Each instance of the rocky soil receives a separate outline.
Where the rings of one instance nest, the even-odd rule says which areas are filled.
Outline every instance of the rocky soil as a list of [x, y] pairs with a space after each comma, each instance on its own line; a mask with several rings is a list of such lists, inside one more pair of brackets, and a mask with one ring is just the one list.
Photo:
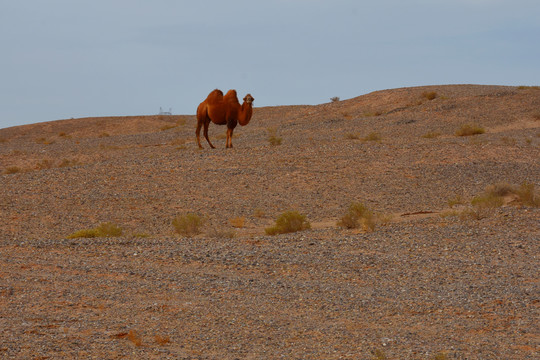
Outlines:
[[[537, 359], [540, 354], [539, 304], [540, 208], [509, 200], [504, 206], [477, 212], [475, 216], [457, 216], [470, 206], [470, 200], [491, 185], [503, 182], [517, 186], [525, 182], [540, 187], [540, 89], [494, 86], [453, 85], [384, 90], [348, 100], [319, 105], [256, 108], [250, 125], [236, 128], [232, 149], [225, 149], [225, 128], [211, 124], [210, 133], [216, 149], [199, 150], [195, 143], [193, 116], [154, 116], [75, 119], [0, 129], [0, 358], [13, 359], [131, 358], [162, 359]], [[336, 224], [352, 202], [361, 202], [380, 215], [374, 231], [343, 229]], [[312, 230], [268, 237], [264, 231], [282, 212], [293, 209], [307, 216]], [[177, 215], [193, 211], [206, 220], [202, 233], [190, 238], [175, 233], [171, 222]], [[70, 234], [108, 221], [123, 228], [122, 237], [68, 239]], [[463, 124], [479, 125], [486, 133], [473, 136], [455, 136]], [[281, 145], [271, 145], [270, 136], [281, 139]]]

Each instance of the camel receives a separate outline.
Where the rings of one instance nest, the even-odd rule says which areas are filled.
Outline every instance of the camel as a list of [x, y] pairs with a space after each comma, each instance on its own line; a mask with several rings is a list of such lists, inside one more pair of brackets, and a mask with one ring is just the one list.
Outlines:
[[232, 134], [238, 122], [242, 127], [248, 124], [252, 116], [252, 104], [254, 100], [250, 93], [244, 97], [244, 101], [241, 106], [238, 100], [236, 90], [229, 90], [224, 96], [221, 90], [216, 89], [210, 93], [206, 99], [197, 107], [197, 120], [196, 137], [199, 148], [203, 148], [200, 142], [200, 131], [204, 124], [204, 136], [211, 148], [215, 148], [208, 138], [208, 130], [210, 122], [220, 125], [227, 125], [227, 133], [226, 148], [232, 148]]

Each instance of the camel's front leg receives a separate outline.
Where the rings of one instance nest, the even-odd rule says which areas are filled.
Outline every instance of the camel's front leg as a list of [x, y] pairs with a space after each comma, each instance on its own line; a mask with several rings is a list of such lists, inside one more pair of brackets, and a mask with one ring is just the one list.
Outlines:
[[211, 148], [215, 149], [215, 147], [210, 141], [208, 135], [208, 130], [210, 122], [209, 118], [204, 124], [204, 135], [207, 141], [211, 147]]
[[233, 147], [232, 142], [233, 130], [235, 129], [231, 128], [228, 128], [227, 131], [227, 137], [226, 144], [226, 148], [231, 148]]

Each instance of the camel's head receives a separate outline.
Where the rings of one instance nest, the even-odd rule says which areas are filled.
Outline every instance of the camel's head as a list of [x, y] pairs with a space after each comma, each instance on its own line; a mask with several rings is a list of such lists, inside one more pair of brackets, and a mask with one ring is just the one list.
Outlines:
[[247, 94], [244, 98], [243, 100], [248, 104], [252, 104], [254, 100], [254, 98], [250, 95], [252, 94]]

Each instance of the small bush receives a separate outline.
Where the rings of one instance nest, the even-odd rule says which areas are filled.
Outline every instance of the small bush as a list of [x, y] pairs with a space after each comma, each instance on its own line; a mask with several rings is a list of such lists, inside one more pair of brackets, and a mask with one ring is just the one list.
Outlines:
[[347, 212], [336, 225], [350, 229], [355, 229], [361, 227], [366, 231], [373, 231], [375, 227], [374, 215], [368, 208], [361, 203], [353, 202], [349, 207]]
[[245, 217], [238, 217], [234, 218], [229, 220], [229, 221], [232, 226], [236, 228], [243, 228], [245, 225]]
[[269, 130], [268, 128], [269, 135], [268, 139], [269, 143], [273, 146], [276, 146], [281, 145], [282, 141], [282, 138], [278, 137], [276, 134], [276, 129], [274, 129], [270, 128]]
[[122, 229], [116, 225], [109, 222], [100, 224], [98, 227], [91, 229], [86, 229], [78, 231], [68, 236], [68, 239], [81, 238], [85, 238], [108, 237], [117, 237], [122, 235]]
[[485, 133], [485, 131], [482, 127], [475, 125], [467, 124], [460, 126], [462, 127], [455, 132], [456, 136], [470, 136], [477, 135]]
[[518, 89], [521, 90], [540, 90], [540, 86], [519, 86]]
[[192, 213], [188, 213], [177, 217], [173, 219], [172, 224], [178, 234], [186, 236], [192, 236], [200, 233], [200, 229], [204, 222], [203, 218], [196, 214]]
[[437, 98], [437, 93], [433, 91], [429, 92], [423, 92], [421, 96], [428, 100], [435, 100], [433, 99]]
[[382, 138], [380, 134], [376, 132], [372, 132], [368, 135], [362, 139], [365, 141], [378, 141], [382, 140]]
[[296, 211], [287, 211], [279, 216], [276, 221], [276, 224], [272, 227], [264, 229], [268, 235], [274, 235], [288, 233], [296, 232], [311, 229], [311, 224], [307, 220], [305, 215], [303, 215]]
[[142, 346], [142, 339], [139, 334], [135, 331], [131, 329], [127, 335], [128, 340], [132, 342], [136, 347]]
[[155, 335], [155, 339], [156, 343], [162, 346], [166, 345], [170, 343], [170, 338], [169, 336], [165, 336]]
[[346, 135], [345, 133], [345, 138], [351, 140], [356, 140], [360, 139], [360, 137], [358, 133], [347, 133]]
[[521, 203], [527, 206], [536, 207], [540, 207], [540, 196], [535, 190], [534, 184], [530, 184], [525, 181], [519, 188], [515, 189], [515, 193], [518, 197]]
[[215, 227], [211, 229], [210, 230], [207, 235], [213, 238], [232, 239], [236, 237], [236, 233], [235, 230], [229, 228], [221, 227]]
[[538, 113], [533, 114], [533, 118], [538, 121], [540, 121], [540, 112], [536, 112]]
[[338, 102], [340, 101], [340, 97], [333, 97], [329, 99], [333, 102]]
[[421, 136], [424, 138], [431, 139], [439, 137], [442, 134], [439, 132], [429, 132]]

